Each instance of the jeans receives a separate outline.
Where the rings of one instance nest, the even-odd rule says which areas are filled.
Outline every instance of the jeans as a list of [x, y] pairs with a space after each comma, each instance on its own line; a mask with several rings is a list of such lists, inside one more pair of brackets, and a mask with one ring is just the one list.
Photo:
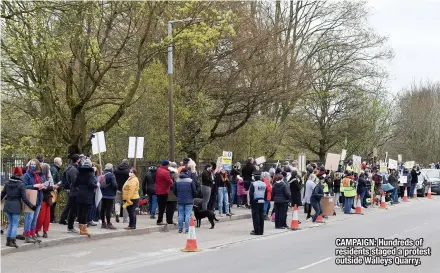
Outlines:
[[179, 231], [182, 231], [183, 229], [183, 224], [185, 221], [185, 230], [188, 231], [189, 229], [189, 225], [192, 209], [193, 205], [190, 204], [188, 205], [179, 204], [178, 207], [178, 227]]
[[98, 222], [99, 220], [99, 209], [101, 201], [98, 205], [99, 206], [94, 205], [96, 204], [93, 200], [93, 203], [91, 209], [89, 211], [88, 218], [88, 222], [92, 222], [93, 221]]
[[225, 187], [219, 187], [218, 190], [218, 206], [219, 214], [222, 214], [223, 205], [225, 205], [225, 209], [226, 209], [225, 213], [228, 214], [230, 214], [229, 210], [228, 193], [227, 188]]
[[317, 218], [321, 213], [322, 215], [322, 210], [319, 202], [312, 202], [311, 205], [315, 211], [315, 213], [316, 214], [312, 215], [312, 219], [314, 223], [315, 222]]
[[156, 212], [157, 206], [158, 206], [157, 195], [149, 195], [149, 210], [150, 216], [154, 216]]
[[36, 231], [36, 223], [38, 218], [39, 212], [41, 208], [41, 205], [39, 205], [35, 208], [37, 209], [33, 212], [26, 212], [24, 216], [24, 230], [25, 236], [29, 237], [30, 236], [34, 236]]
[[16, 234], [18, 227], [20, 218], [20, 214], [15, 214], [7, 213], [8, 221], [7, 237], [10, 238], [14, 239], [16, 238]]
[[163, 215], [165, 212], [167, 204], [168, 194], [160, 194], [162, 195], [157, 195], [158, 204], [159, 210], [158, 214], [157, 223], [159, 224], [163, 222]]
[[101, 202], [101, 208], [100, 213], [102, 224], [106, 223], [107, 220], [107, 224], [109, 224], [111, 223], [110, 218], [111, 220], [111, 215], [113, 207], [114, 199], [102, 199]]
[[417, 184], [411, 184], [409, 196], [411, 198], [413, 198], [414, 194], [415, 188]]
[[264, 215], [267, 215], [268, 214], [268, 210], [270, 206], [270, 201], [268, 200], [267, 199], [264, 203]]
[[361, 206], [363, 207], [367, 207], [366, 203], [366, 199], [364, 198], [366, 194], [366, 191], [362, 191], [364, 192], [360, 193]]
[[90, 210], [92, 205], [88, 204], [80, 203], [77, 204], [77, 208], [78, 220], [79, 224], [87, 224], [88, 217], [89, 211]]
[[334, 193], [334, 205], [336, 206], [340, 206], [339, 202], [340, 196], [341, 195], [340, 192], [336, 192], [338, 193]]
[[135, 200], [131, 200], [133, 204], [129, 206], [126, 208], [128, 213], [129, 220], [129, 224], [128, 227], [131, 227], [136, 228], [136, 210], [138, 202], [138, 199], [133, 199]]
[[396, 188], [394, 188], [393, 193], [393, 203], [398, 203], [398, 189]]
[[238, 206], [237, 190], [237, 185], [238, 184], [234, 183], [229, 184], [231, 185], [231, 199], [230, 204], [232, 204], [232, 205], [236, 202]]
[[211, 193], [212, 188], [208, 186], [204, 185], [202, 185], [201, 188], [203, 200], [202, 206], [202, 210], [207, 210], [209, 201], [210, 201]]
[[346, 214], [350, 214], [351, 212], [354, 197], [345, 197], [344, 200], [344, 213]]
[[264, 204], [262, 203], [254, 203], [251, 205], [252, 211], [252, 218], [253, 222], [254, 232], [256, 235], [263, 235], [264, 231], [264, 213], [265, 215]]

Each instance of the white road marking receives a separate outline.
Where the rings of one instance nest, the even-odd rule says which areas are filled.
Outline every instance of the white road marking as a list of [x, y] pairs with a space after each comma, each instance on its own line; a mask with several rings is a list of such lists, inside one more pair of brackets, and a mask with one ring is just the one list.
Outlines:
[[84, 252], [80, 252], [72, 254], [67, 254], [59, 255], [62, 257], [70, 257], [79, 258], [87, 255], [93, 253], [90, 251], [82, 251]]
[[422, 223], [421, 225], [418, 225], [410, 229], [408, 229], [402, 232], [404, 233], [408, 232], [423, 226], [427, 224], [428, 224], [428, 222], [424, 222], [426, 223]]
[[316, 262], [302, 267], [300, 268], [297, 269], [299, 270], [303, 270], [311, 267], [321, 263], [325, 262], [334, 258], [336, 257], [333, 256], [331, 257], [329, 257]]

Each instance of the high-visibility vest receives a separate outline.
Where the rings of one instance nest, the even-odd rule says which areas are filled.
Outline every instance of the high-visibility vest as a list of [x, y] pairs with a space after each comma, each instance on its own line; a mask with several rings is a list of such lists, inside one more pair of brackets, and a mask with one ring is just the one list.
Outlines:
[[352, 186], [353, 182], [349, 177], [344, 177], [342, 181], [341, 192], [344, 192], [344, 196], [347, 197], [355, 197], [356, 195], [356, 188]]

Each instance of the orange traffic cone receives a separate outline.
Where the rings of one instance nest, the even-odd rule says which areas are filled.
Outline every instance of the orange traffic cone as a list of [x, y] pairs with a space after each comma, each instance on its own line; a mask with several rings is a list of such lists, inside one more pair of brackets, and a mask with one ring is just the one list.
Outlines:
[[414, 189], [413, 198], [411, 199], [417, 199], [417, 189], [416, 188]]
[[358, 195], [356, 209], [355, 214], [362, 214], [361, 203], [360, 195]]
[[293, 230], [300, 230], [301, 228], [299, 226], [298, 214], [297, 205], [295, 204], [293, 208], [292, 217], [292, 219], [290, 229]]
[[381, 209], [385, 209], [387, 208], [385, 198], [385, 194], [383, 191], [382, 194], [380, 206]]
[[430, 184], [428, 189], [427, 198], [432, 199], [431, 186], [431, 184]]
[[201, 251], [197, 246], [195, 228], [194, 219], [191, 215], [189, 228], [186, 246], [185, 248], [180, 251], [184, 252], [199, 252]]
[[407, 187], [405, 187], [403, 199], [403, 201], [408, 202], [409, 202], [408, 197], [407, 191]]

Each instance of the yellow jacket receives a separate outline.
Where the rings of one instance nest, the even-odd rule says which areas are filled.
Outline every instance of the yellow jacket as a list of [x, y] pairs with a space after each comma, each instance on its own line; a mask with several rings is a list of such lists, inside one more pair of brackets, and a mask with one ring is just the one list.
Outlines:
[[125, 183], [122, 190], [122, 198], [125, 202], [123, 206], [125, 208], [133, 204], [131, 200], [139, 199], [139, 182], [138, 177], [134, 176], [130, 178], [125, 182]]

